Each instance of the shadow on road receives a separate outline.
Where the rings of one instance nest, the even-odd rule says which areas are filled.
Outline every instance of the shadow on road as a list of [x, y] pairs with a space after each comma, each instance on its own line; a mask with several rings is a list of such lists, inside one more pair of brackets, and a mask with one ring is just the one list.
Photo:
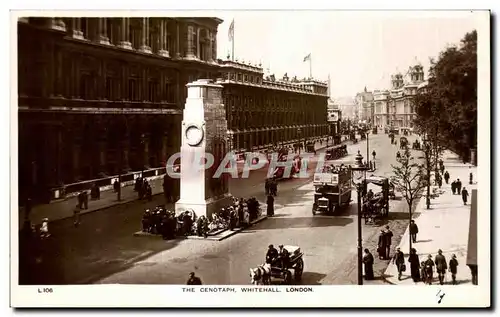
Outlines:
[[300, 283], [297, 284], [304, 285], [322, 285], [321, 280], [326, 277], [326, 274], [319, 273], [313, 272], [303, 272], [302, 279]]
[[164, 241], [160, 238], [152, 238], [134, 237], [133, 233], [140, 229], [142, 216], [144, 209], [153, 207], [162, 203], [163, 196], [155, 197], [152, 202], [139, 202], [122, 205], [97, 212], [81, 215], [81, 225], [74, 228], [73, 219], [64, 219], [50, 224], [51, 237], [46, 240], [20, 240], [19, 265], [19, 283], [24, 285], [71, 284], [82, 284], [91, 283], [104, 277], [127, 268], [135, 262], [148, 257], [156, 253], [176, 247], [181, 240]]
[[326, 217], [316, 218], [312, 216], [310, 217], [281, 218], [269, 218], [264, 222], [258, 226], [254, 227], [252, 231], [275, 229], [310, 228], [319, 227], [346, 226], [354, 221], [350, 218], [340, 217], [324, 218]]

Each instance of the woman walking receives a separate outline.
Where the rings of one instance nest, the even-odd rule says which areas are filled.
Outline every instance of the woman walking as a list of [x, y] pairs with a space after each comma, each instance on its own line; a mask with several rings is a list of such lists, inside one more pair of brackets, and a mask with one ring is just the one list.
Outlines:
[[420, 263], [418, 255], [415, 248], [410, 249], [410, 253], [408, 261], [410, 264], [411, 277], [415, 283], [419, 282], [421, 277], [420, 276]]

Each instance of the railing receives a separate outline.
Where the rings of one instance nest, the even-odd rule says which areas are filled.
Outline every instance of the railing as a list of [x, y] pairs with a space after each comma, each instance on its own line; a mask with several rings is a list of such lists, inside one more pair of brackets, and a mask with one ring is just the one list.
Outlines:
[[[51, 194], [51, 200], [55, 200], [68, 198], [77, 196], [82, 190], [90, 190], [94, 183], [99, 187], [101, 192], [113, 189], [113, 183], [119, 179], [119, 175], [116, 175], [107, 177], [83, 181], [53, 188], [50, 190]], [[145, 170], [142, 172], [144, 177], [153, 180], [161, 177], [166, 174], [166, 167], [161, 167]], [[121, 175], [121, 187], [132, 185], [135, 181], [135, 180], [141, 176], [141, 171], [135, 171], [127, 173]]]

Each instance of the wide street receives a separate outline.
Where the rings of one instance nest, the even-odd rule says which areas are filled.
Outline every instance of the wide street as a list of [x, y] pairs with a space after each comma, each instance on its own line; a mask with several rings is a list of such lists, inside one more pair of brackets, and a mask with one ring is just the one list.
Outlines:
[[[130, 268], [100, 280], [98, 283], [184, 284], [190, 271], [195, 271], [205, 284], [249, 284], [249, 268], [263, 263], [268, 244], [296, 245], [301, 247], [304, 253], [305, 268], [302, 283], [307, 285], [328, 284], [353, 284], [356, 280], [356, 217], [357, 207], [355, 203], [342, 214], [335, 216], [313, 216], [311, 212], [313, 189], [311, 182], [305, 184], [298, 180], [280, 183], [279, 195], [276, 200], [277, 206], [276, 217], [266, 220], [241, 233], [222, 241], [183, 240], [174, 248], [154, 254], [133, 264]], [[387, 135], [370, 135], [370, 154], [374, 148], [377, 153], [377, 175], [386, 175], [391, 169], [390, 164], [395, 162], [396, 147], [390, 145]], [[391, 218], [407, 218], [401, 211], [404, 206], [404, 201], [391, 201]], [[363, 225], [363, 240], [370, 241], [377, 236], [380, 226]], [[349, 156], [342, 161], [354, 162], [354, 156], [358, 149], [366, 154], [366, 141], [349, 146]], [[373, 250], [372, 241], [369, 247]], [[354, 202], [357, 195], [353, 195]]]
[[[311, 212], [313, 189], [310, 178], [280, 181], [276, 201], [276, 216], [222, 241], [211, 241], [184, 239], [169, 241], [154, 238], [134, 237], [133, 233], [139, 230], [143, 210], [163, 202], [162, 195], [156, 196], [153, 202], [135, 202], [84, 215], [80, 227], [74, 229], [71, 219], [56, 222], [51, 227], [52, 237], [42, 245], [41, 256], [25, 270], [31, 273], [22, 276], [21, 282], [37, 284], [133, 283], [148, 284], [184, 284], [190, 271], [195, 271], [205, 284], [249, 284], [249, 268], [262, 264], [268, 244], [299, 245], [304, 252], [305, 267], [302, 284], [354, 284], [356, 280], [356, 220], [357, 206], [355, 202], [344, 213], [334, 216], [313, 216]], [[396, 147], [392, 146], [386, 134], [370, 135], [370, 154], [374, 148], [377, 153], [377, 175], [388, 175], [395, 160]], [[265, 170], [252, 172], [250, 178], [232, 180], [231, 193], [238, 197], [255, 197], [264, 202], [263, 186]], [[380, 226], [363, 225], [363, 238], [365, 245], [374, 251], [374, 245]], [[390, 220], [406, 219], [404, 201], [392, 200], [391, 205]], [[341, 160], [352, 163], [358, 148], [366, 158], [366, 141], [348, 146], [349, 156]], [[314, 163], [309, 165], [309, 171], [315, 168]], [[355, 193], [351, 198], [356, 201]]]

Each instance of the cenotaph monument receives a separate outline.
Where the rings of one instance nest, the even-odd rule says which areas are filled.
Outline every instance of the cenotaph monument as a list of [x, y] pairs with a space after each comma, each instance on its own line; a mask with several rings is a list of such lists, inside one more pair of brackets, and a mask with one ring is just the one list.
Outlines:
[[[194, 211], [197, 217], [204, 215], [210, 219], [213, 213], [232, 204], [232, 197], [229, 193], [229, 179], [227, 173], [214, 179], [214, 175], [227, 152], [227, 124], [225, 110], [222, 100], [222, 86], [215, 83], [211, 80], [201, 79], [187, 84], [188, 95], [183, 113], [181, 150], [180, 189], [180, 199], [176, 202], [175, 209], [177, 215], [183, 211], [190, 210]], [[209, 157], [215, 158], [210, 168], [203, 167], [207, 152]]]

